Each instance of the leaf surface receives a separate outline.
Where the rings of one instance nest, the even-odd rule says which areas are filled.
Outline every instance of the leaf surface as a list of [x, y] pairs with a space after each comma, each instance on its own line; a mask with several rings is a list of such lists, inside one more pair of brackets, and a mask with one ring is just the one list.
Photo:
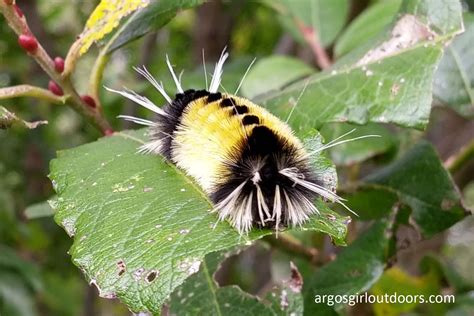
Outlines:
[[423, 235], [430, 237], [436, 233], [440, 232], [451, 226], [460, 220], [465, 216], [465, 211], [461, 204], [460, 195], [448, 172], [441, 163], [432, 145], [426, 142], [421, 142], [402, 157], [381, 170], [367, 177], [364, 181], [370, 184], [376, 184], [378, 188], [386, 189], [397, 194], [400, 201], [412, 208], [412, 216], [414, 220], [418, 225]]
[[81, 55], [87, 52], [91, 45], [104, 37], [115, 29], [119, 24], [120, 20], [138, 9], [143, 8], [149, 5], [149, 0], [122, 0], [116, 1], [102, 0], [92, 13], [89, 18], [83, 31], [80, 36], [80, 45], [79, 54]]
[[[247, 244], [272, 232], [267, 230], [253, 230], [247, 235], [241, 236], [226, 222], [217, 222], [216, 214], [210, 212], [213, 206], [198, 186], [175, 167], [158, 156], [137, 154], [137, 148], [145, 141], [144, 130], [133, 132], [119, 133], [92, 143], [58, 153], [58, 158], [52, 161], [50, 177], [53, 181], [57, 195], [54, 205], [56, 213], [55, 220], [75, 239], [70, 252], [73, 261], [84, 273], [89, 281], [98, 287], [100, 296], [109, 298], [118, 297], [134, 311], [149, 311], [157, 314], [166, 298], [191, 275], [197, 272], [206, 254], [239, 245]], [[346, 231], [347, 218], [330, 211], [322, 202], [317, 201], [322, 216], [315, 216], [301, 229], [327, 232], [336, 243], [343, 244]]]

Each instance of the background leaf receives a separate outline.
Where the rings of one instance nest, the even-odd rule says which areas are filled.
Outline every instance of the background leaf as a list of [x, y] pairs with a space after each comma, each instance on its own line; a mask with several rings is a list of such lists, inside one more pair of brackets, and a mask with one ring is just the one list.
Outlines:
[[[226, 222], [220, 222], [212, 229], [217, 220], [216, 215], [210, 212], [212, 205], [202, 191], [178, 169], [157, 156], [136, 154], [136, 150], [143, 142], [143, 131], [120, 133], [80, 147], [58, 153], [58, 158], [51, 162], [51, 175], [57, 194], [55, 219], [75, 240], [70, 252], [73, 261], [85, 274], [88, 280], [99, 288], [99, 295], [107, 298], [118, 297], [134, 311], [144, 311], [159, 312], [161, 304], [187, 277], [198, 271], [204, 256], [208, 253], [248, 243], [272, 232], [268, 230], [254, 230], [247, 236], [241, 236]], [[347, 219], [331, 211], [321, 202], [320, 208], [321, 216], [315, 216], [301, 229], [327, 232], [339, 244], [343, 243]]]
[[345, 0], [301, 0], [297, 1], [285, 0], [264, 0], [263, 2], [276, 10], [280, 15], [278, 16], [283, 27], [287, 29], [294, 37], [304, 43], [303, 39], [298, 28], [298, 22], [306, 26], [313, 28], [323, 46], [328, 46], [336, 37], [344, 25], [349, 11], [349, 1]]
[[152, 31], [160, 28], [171, 20], [179, 11], [191, 8], [199, 5], [205, 2], [205, 0], [161, 0], [159, 1], [154, 1], [147, 7], [137, 12], [131, 16], [114, 37], [112, 42], [108, 48], [107, 53], [110, 53], [132, 41]]
[[330, 124], [325, 124], [321, 130], [321, 134], [327, 139], [334, 139], [353, 130], [355, 131], [347, 137], [354, 138], [369, 135], [377, 135], [381, 137], [372, 137], [342, 144], [329, 149], [331, 160], [337, 165], [349, 165], [364, 161], [375, 156], [379, 155], [391, 150], [395, 149], [397, 141], [395, 136], [386, 128], [383, 125], [370, 123], [366, 125], [360, 126], [344, 123], [334, 123]]
[[251, 69], [243, 82], [241, 91], [244, 96], [251, 99], [261, 94], [274, 90], [279, 89], [295, 81], [313, 73], [315, 70], [310, 66], [298, 59], [290, 57], [275, 55], [258, 60]]
[[171, 296], [170, 305], [170, 312], [177, 315], [199, 315], [203, 314], [216, 315], [292, 315], [301, 315], [303, 311], [303, 302], [300, 288], [292, 286], [291, 280], [286, 283], [276, 287], [269, 293], [267, 299], [260, 299], [243, 291], [238, 287], [233, 285], [220, 287], [215, 280], [214, 276], [223, 260], [236, 253], [232, 251], [223, 252], [218, 253], [214, 253], [207, 255], [200, 272], [190, 278]]
[[393, 222], [385, 219], [375, 223], [354, 242], [341, 252], [334, 261], [327, 264], [316, 271], [313, 275], [306, 279], [304, 285], [305, 315], [337, 315], [334, 311], [334, 302], [331, 304], [320, 302], [314, 302], [317, 294], [321, 300], [323, 295], [353, 295], [361, 293], [368, 290], [379, 278], [382, 274], [385, 266], [385, 262], [389, 255], [389, 247], [392, 236], [392, 230]]
[[365, 44], [392, 24], [400, 8], [402, 0], [389, 0], [387, 1], [377, 2], [372, 5], [353, 20], [349, 26], [345, 30], [338, 39], [335, 45], [334, 50], [335, 55], [339, 57], [348, 53], [354, 49]]
[[[371, 289], [371, 294], [381, 296], [388, 295], [409, 296], [422, 295], [427, 299], [431, 295], [439, 294], [438, 277], [435, 271], [431, 270], [422, 276], [418, 277], [409, 275], [398, 267], [393, 267], [393, 268], [386, 270], [382, 276], [375, 285]], [[393, 303], [389, 302], [377, 303], [374, 304], [374, 311], [376, 315], [391, 315], [395, 316], [412, 311], [416, 308], [418, 304], [417, 302], [407, 303], [401, 303], [395, 302]], [[432, 306], [436, 306], [434, 303]]]
[[386, 167], [376, 173], [369, 176], [365, 179], [366, 182], [376, 184], [397, 194], [401, 202], [412, 207], [412, 217], [420, 228], [423, 235], [429, 237], [444, 230], [460, 220], [465, 216], [465, 211], [461, 205], [460, 200], [460, 196], [449, 174], [444, 168], [439, 159], [433, 147], [429, 143], [421, 142], [397, 161]]
[[80, 36], [80, 48], [79, 52], [81, 55], [88, 51], [88, 50], [93, 43], [101, 39], [115, 29], [119, 24], [120, 20], [134, 11], [145, 7], [149, 4], [149, 0], [126, 0], [112, 1], [102, 0], [91, 15], [86, 23], [86, 27]]
[[[363, 124], [368, 122], [395, 123], [407, 127], [422, 128], [426, 126], [431, 108], [433, 75], [442, 54], [444, 44], [451, 38], [462, 30], [461, 7], [457, 1], [448, 1], [449, 13], [438, 16], [433, 13], [440, 9], [438, 1], [406, 1], [403, 6], [404, 14], [396, 23], [389, 37], [381, 40], [379, 46], [352, 54], [334, 66], [333, 70], [313, 75], [292, 116], [291, 124], [296, 129], [319, 128], [324, 122], [348, 122]], [[273, 112], [282, 117], [287, 117], [307, 82], [300, 81], [278, 92], [262, 97], [259, 101]], [[427, 27], [433, 25], [446, 32], [435, 34]], [[402, 31], [409, 37], [401, 37], [395, 34]]]
[[445, 49], [445, 55], [441, 61], [434, 80], [434, 95], [441, 103], [451, 107], [462, 115], [471, 118], [474, 114], [474, 91], [473, 87], [474, 77], [474, 49], [472, 44], [474, 40], [474, 15], [471, 13], [464, 14], [465, 32], [454, 39], [452, 43]]
[[53, 209], [50, 205], [48, 201], [44, 201], [44, 202], [37, 203], [29, 206], [25, 209], [24, 213], [27, 219], [32, 219], [51, 216], [55, 213]]
[[275, 286], [265, 299], [260, 299], [245, 292], [236, 286], [229, 286], [219, 287], [214, 277], [223, 260], [224, 260], [235, 253], [231, 251], [226, 252], [214, 253], [207, 255], [200, 272], [187, 279], [185, 283], [171, 296], [170, 303], [170, 312], [177, 315], [200, 315], [204, 314], [217, 315], [302, 315], [303, 311], [303, 302], [301, 294], [301, 289], [302, 281], [296, 268], [295, 272], [297, 280], [291, 279], [279, 286]]

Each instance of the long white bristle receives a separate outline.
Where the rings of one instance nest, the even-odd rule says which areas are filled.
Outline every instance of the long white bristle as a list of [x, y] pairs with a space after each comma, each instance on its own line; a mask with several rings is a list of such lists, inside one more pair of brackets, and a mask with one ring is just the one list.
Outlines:
[[118, 118], [121, 118], [141, 125], [150, 126], [154, 126], [155, 124], [154, 122], [144, 119], [132, 116], [124, 115], [119, 115]]
[[172, 76], [178, 91], [178, 92], [183, 93], [184, 93], [184, 91], [176, 75], [169, 59], [168, 55], [166, 55], [166, 61], [170, 72]]
[[158, 154], [161, 152], [162, 146], [162, 140], [156, 140], [147, 143], [139, 147], [138, 153], [151, 153]]
[[249, 65], [240, 82], [239, 83], [239, 84], [235, 92], [234, 91], [234, 95], [238, 95], [237, 94], [241, 87], [245, 79], [248, 74], [248, 73], [255, 62], [256, 60], [256, 58], [255, 57]]
[[225, 62], [228, 57], [228, 53], [226, 52], [224, 48], [218, 61], [216, 64], [214, 71], [209, 89], [209, 92], [214, 93], [216, 93], [220, 85], [220, 84], [222, 77], [223, 70], [223, 66]]
[[315, 183], [308, 181], [304, 180], [297, 172], [294, 168], [286, 168], [279, 171], [279, 173], [291, 179], [294, 183], [302, 186], [309, 190], [313, 191], [324, 198], [328, 200], [339, 204], [345, 208], [354, 215], [359, 216], [353, 211], [343, 202], [346, 200], [326, 188]]
[[205, 56], [204, 49], [202, 49], [202, 59], [204, 74], [206, 90], [208, 90], [208, 77], [206, 67]]
[[147, 98], [143, 96], [139, 95], [135, 92], [130, 90], [129, 91], [117, 90], [112, 89], [107, 87], [105, 87], [106, 90], [119, 94], [138, 104], [139, 104], [148, 109], [160, 115], [164, 116], [168, 116], [168, 114], [162, 110], [162, 109], [157, 106]]
[[136, 71], [150, 82], [159, 92], [166, 100], [168, 103], [172, 103], [172, 99], [170, 97], [165, 91], [163, 85], [157, 82], [157, 81], [146, 68], [144, 65], [143, 68], [134, 67], [132, 68]]
[[274, 198], [273, 211], [273, 217], [276, 217], [275, 228], [275, 229], [278, 234], [279, 225], [281, 221], [282, 205], [281, 201], [281, 197], [279, 185], [276, 185]]
[[[354, 141], [367, 138], [376, 137], [381, 137], [380, 135], [370, 134], [369, 135], [365, 135], [349, 139], [333, 142], [336, 140], [334, 140], [329, 143], [324, 145], [316, 150], [309, 153], [309, 155], [312, 155], [318, 153], [322, 151], [338, 145]], [[340, 138], [339, 136], [338, 140]]]

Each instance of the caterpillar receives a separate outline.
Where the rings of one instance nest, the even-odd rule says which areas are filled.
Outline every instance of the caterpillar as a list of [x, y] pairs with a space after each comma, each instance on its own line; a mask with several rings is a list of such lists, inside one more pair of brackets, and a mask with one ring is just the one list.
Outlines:
[[[108, 90], [119, 94], [143, 106], [156, 114], [156, 119], [152, 121], [122, 114], [121, 118], [149, 127], [149, 142], [139, 148], [139, 152], [162, 155], [170, 162], [183, 170], [199, 184], [209, 197], [220, 220], [226, 220], [241, 234], [248, 233], [253, 227], [274, 229], [278, 232], [281, 228], [303, 225], [312, 215], [320, 213], [313, 203], [317, 197], [346, 206], [343, 199], [330, 190], [324, 187], [321, 180], [311, 166], [312, 153], [307, 152], [288, 124], [278, 118], [265, 109], [247, 99], [227, 93], [219, 92], [224, 64], [229, 54], [224, 49], [215, 67], [209, 88], [201, 90], [184, 90], [167, 55], [166, 62], [178, 90], [174, 100], [166, 93], [162, 83], [158, 82], [145, 67], [134, 69], [149, 81], [165, 99], [167, 103], [163, 108], [158, 107], [146, 97], [129, 90]], [[340, 137], [325, 145], [322, 149], [328, 148], [343, 142]]]

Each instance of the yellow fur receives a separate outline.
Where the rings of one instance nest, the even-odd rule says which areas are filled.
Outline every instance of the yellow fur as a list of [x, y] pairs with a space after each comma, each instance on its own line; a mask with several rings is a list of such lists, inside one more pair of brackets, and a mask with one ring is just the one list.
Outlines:
[[[245, 143], [246, 136], [251, 134], [252, 129], [257, 125], [243, 125], [242, 120], [245, 114], [232, 115], [234, 107], [220, 107], [221, 99], [207, 104], [207, 97], [203, 97], [192, 102], [188, 105], [182, 115], [180, 127], [175, 132], [172, 144], [173, 152], [172, 160], [181, 168], [185, 170], [199, 182], [206, 192], [210, 193], [215, 185], [223, 183], [226, 179], [229, 172], [229, 164], [239, 158], [234, 156]], [[264, 125], [283, 138], [298, 149], [300, 155], [305, 155], [305, 151], [300, 141], [296, 138], [288, 125], [261, 107], [244, 98], [226, 94], [222, 94], [223, 99], [229, 97], [233, 98], [237, 105], [245, 105], [250, 110], [246, 114], [258, 116], [260, 125]]]

